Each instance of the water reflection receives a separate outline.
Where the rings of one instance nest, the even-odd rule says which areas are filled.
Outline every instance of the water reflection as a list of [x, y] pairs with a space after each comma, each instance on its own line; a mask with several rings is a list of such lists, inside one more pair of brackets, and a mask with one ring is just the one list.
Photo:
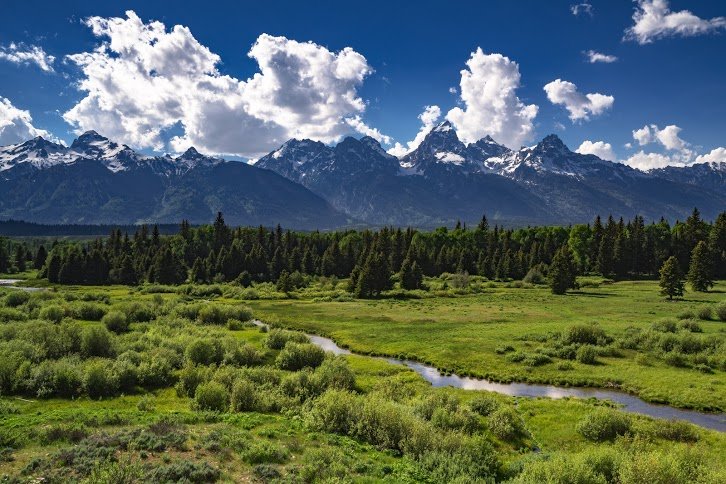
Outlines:
[[[571, 397], [584, 399], [591, 398], [610, 401], [620, 404], [625, 411], [646, 415], [656, 418], [684, 420], [706, 428], [726, 432], [726, 414], [714, 414], [673, 408], [665, 405], [651, 404], [627, 393], [611, 390], [577, 387], [559, 387], [551, 385], [520, 383], [499, 383], [486, 380], [454, 375], [443, 375], [436, 368], [414, 361], [383, 357], [385, 361], [397, 365], [404, 365], [412, 369], [435, 387], [453, 387], [468, 390], [486, 390], [511, 396], [528, 397], [544, 397], [558, 399]], [[353, 354], [349, 350], [340, 347], [331, 339], [315, 335], [307, 335], [311, 342], [327, 351], [340, 355]], [[267, 326], [259, 321], [254, 321], [259, 326]]]

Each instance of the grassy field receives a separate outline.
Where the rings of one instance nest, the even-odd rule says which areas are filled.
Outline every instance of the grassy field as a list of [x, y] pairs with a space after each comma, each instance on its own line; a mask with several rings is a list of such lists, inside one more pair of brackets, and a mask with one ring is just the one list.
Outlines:
[[[519, 380], [598, 385], [617, 384], [646, 398], [696, 408], [723, 408], [724, 370], [699, 371], [691, 358], [678, 367], [664, 361], [659, 353], [645, 349], [617, 349], [631, 325], [677, 341], [724, 339], [726, 323], [686, 318], [690, 331], [660, 332], [650, 328], [657, 321], [724, 301], [724, 282], [705, 295], [689, 293], [684, 301], [665, 302], [653, 282], [604, 283], [564, 296], [554, 296], [545, 288], [496, 283], [463, 290], [444, 290], [442, 280], [429, 280], [432, 290], [367, 301], [350, 299], [339, 283], [322, 280], [294, 294], [279, 294], [270, 283], [248, 288], [233, 286], [52, 287], [20, 297], [13, 289], [0, 289], [0, 387], [7, 389], [0, 398], [0, 478], [5, 482], [364, 482], [486, 482], [507, 480], [518, 483], [661, 482], [665, 483], [722, 482], [726, 479], [726, 435], [689, 425], [624, 414], [603, 401], [570, 399], [516, 398], [484, 392], [431, 387], [411, 369], [359, 354], [294, 366], [283, 355], [297, 349], [299, 359], [316, 355], [287, 332], [273, 334], [286, 340], [272, 345], [272, 335], [250, 325], [225, 323], [228, 314], [249, 317], [248, 305], [257, 319], [329, 336], [361, 353], [386, 354], [418, 359], [458, 373]], [[594, 365], [552, 354], [572, 325], [595, 323], [604, 331]], [[131, 323], [127, 330], [107, 334], [108, 314], [123, 313]], [[105, 333], [104, 347], [87, 347], [100, 332]], [[23, 285], [38, 286], [33, 273], [26, 273]], [[94, 382], [99, 378], [115, 390], [105, 393]], [[221, 344], [217, 357], [199, 351], [214, 351], [215, 341]], [[214, 391], [219, 400], [211, 400], [201, 388]], [[121, 386], [133, 373], [133, 386]]]
[[[549, 334], [560, 332], [577, 323], [596, 323], [611, 337], [621, 337], [629, 327], [648, 328], [656, 321], [726, 301], [726, 283], [720, 281], [710, 293], [687, 292], [684, 300], [668, 301], [659, 295], [656, 281], [606, 283], [562, 296], [552, 295], [547, 288], [522, 289], [503, 285], [487, 288], [480, 294], [404, 300], [388, 299], [335, 302], [321, 301], [311, 298], [290, 300], [280, 299], [249, 301], [250, 305], [261, 319], [285, 326], [330, 337], [340, 345], [359, 353], [399, 356], [428, 363], [446, 371], [505, 381], [526, 381], [567, 385], [616, 386], [650, 401], [665, 403], [684, 408], [726, 410], [726, 381], [723, 372], [707, 373], [671, 366], [660, 360], [631, 350], [621, 350], [618, 357], [606, 356], [598, 358], [599, 364], [589, 365], [572, 362], [571, 367], [563, 371], [554, 364], [535, 366], [510, 361], [505, 354], [498, 354], [496, 349], [510, 346], [517, 351], [535, 353], [547, 346], [543, 339]], [[718, 321], [699, 321], [704, 335], [726, 338], [726, 323]]]

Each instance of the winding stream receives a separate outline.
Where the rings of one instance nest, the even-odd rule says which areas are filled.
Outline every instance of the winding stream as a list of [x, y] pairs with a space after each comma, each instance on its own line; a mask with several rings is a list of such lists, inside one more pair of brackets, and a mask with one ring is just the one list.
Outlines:
[[[705, 428], [726, 432], [726, 413], [709, 413], [679, 409], [664, 405], [648, 403], [635, 396], [620, 391], [580, 387], [561, 387], [543, 384], [515, 383], [498, 383], [482, 379], [452, 375], [442, 375], [436, 368], [415, 361], [386, 357], [381, 358], [392, 364], [408, 366], [436, 388], [449, 386], [467, 390], [484, 390], [512, 396], [525, 397], [544, 397], [557, 399], [571, 397], [587, 399], [592, 398], [611, 401], [621, 405], [624, 411], [645, 415], [656, 418], [684, 420]], [[327, 351], [339, 355], [348, 355], [354, 353], [337, 345], [333, 340], [316, 335], [306, 334], [312, 343]], [[260, 321], [253, 321], [257, 326], [267, 326]]]
[[43, 288], [28, 287], [16, 286], [17, 283], [23, 281], [16, 279], [0, 279], [0, 287], [3, 287], [17, 289], [29, 292], [41, 291]]

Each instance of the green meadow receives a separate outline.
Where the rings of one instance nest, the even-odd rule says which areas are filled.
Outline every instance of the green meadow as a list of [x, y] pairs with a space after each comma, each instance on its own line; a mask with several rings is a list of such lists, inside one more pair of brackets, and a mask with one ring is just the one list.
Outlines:
[[[268, 299], [248, 302], [260, 319], [288, 327], [326, 336], [357, 353], [396, 356], [428, 363], [444, 371], [502, 381], [517, 381], [620, 388], [651, 402], [667, 403], [679, 407], [724, 411], [726, 407], [726, 382], [721, 371], [710, 373], [670, 364], [653, 351], [620, 348], [597, 358], [597, 364], [582, 364], [575, 360], [561, 370], [554, 361], [540, 365], [527, 364], [527, 358], [519, 362], [512, 361], [511, 353], [550, 354], [552, 336], [578, 324], [597, 325], [609, 338], [624, 338], [634, 328], [646, 331], [664, 319], [696, 318], [702, 308], [715, 308], [726, 300], [726, 283], [720, 282], [708, 293], [688, 292], [684, 300], [668, 301], [660, 296], [657, 282], [649, 281], [601, 283], [562, 296], [554, 295], [545, 287], [522, 288], [499, 283], [474, 294], [447, 292], [444, 297], [423, 297], [419, 299], [396, 299], [358, 300], [339, 302], [308, 298], [290, 300]], [[723, 321], [698, 319], [699, 337], [723, 340], [726, 336], [726, 326]]]
[[[166, 482], [369, 482], [662, 483], [723, 482], [726, 465], [726, 435], [692, 425], [624, 413], [611, 403], [594, 400], [509, 397], [488, 392], [432, 387], [412, 370], [365, 354], [401, 356], [430, 363], [445, 371], [509, 381], [533, 381], [623, 388], [644, 398], [679, 406], [723, 411], [724, 389], [722, 342], [726, 334], [717, 310], [725, 298], [723, 281], [707, 293], [687, 293], [685, 299], [666, 303], [653, 282], [610, 282], [600, 279], [582, 279], [581, 290], [556, 297], [544, 286], [473, 281], [465, 288], [452, 289], [446, 276], [427, 280], [428, 291], [392, 291], [375, 300], [355, 300], [345, 293], [343, 281], [320, 278], [305, 288], [284, 295], [268, 282], [246, 288], [234, 285], [55, 286], [44, 283], [45, 290], [28, 293], [0, 287], [0, 474], [4, 482], [80, 482], [97, 483]], [[325, 335], [361, 354], [338, 357], [322, 354], [296, 330]], [[27, 272], [21, 285], [36, 287], [42, 284]], [[268, 332], [249, 323], [257, 318], [273, 326]]]

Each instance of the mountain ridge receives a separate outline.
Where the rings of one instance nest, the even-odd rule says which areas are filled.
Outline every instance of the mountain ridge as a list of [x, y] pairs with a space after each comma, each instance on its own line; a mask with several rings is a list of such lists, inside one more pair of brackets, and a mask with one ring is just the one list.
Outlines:
[[247, 224], [283, 222], [293, 228], [331, 228], [347, 224], [433, 226], [461, 221], [474, 222], [485, 212], [492, 219], [515, 225], [589, 222], [597, 213], [628, 217], [637, 214], [656, 221], [659, 217], [684, 218], [697, 205], [706, 216], [713, 216], [726, 205], [726, 164], [709, 163], [643, 172], [626, 165], [571, 151], [557, 135], [549, 135], [533, 146], [512, 150], [488, 136], [468, 145], [460, 140], [452, 123], [446, 121], [432, 128], [417, 148], [399, 158], [387, 153], [376, 139], [347, 137], [333, 146], [318, 141], [291, 139], [258, 160], [254, 165], [207, 156], [191, 147], [180, 155], [147, 156], [90, 130], [66, 146], [38, 137], [22, 143], [0, 147], [0, 217], [26, 219], [31, 222], [106, 223], [172, 222], [184, 218], [207, 223], [216, 210], [223, 208], [230, 221]]

